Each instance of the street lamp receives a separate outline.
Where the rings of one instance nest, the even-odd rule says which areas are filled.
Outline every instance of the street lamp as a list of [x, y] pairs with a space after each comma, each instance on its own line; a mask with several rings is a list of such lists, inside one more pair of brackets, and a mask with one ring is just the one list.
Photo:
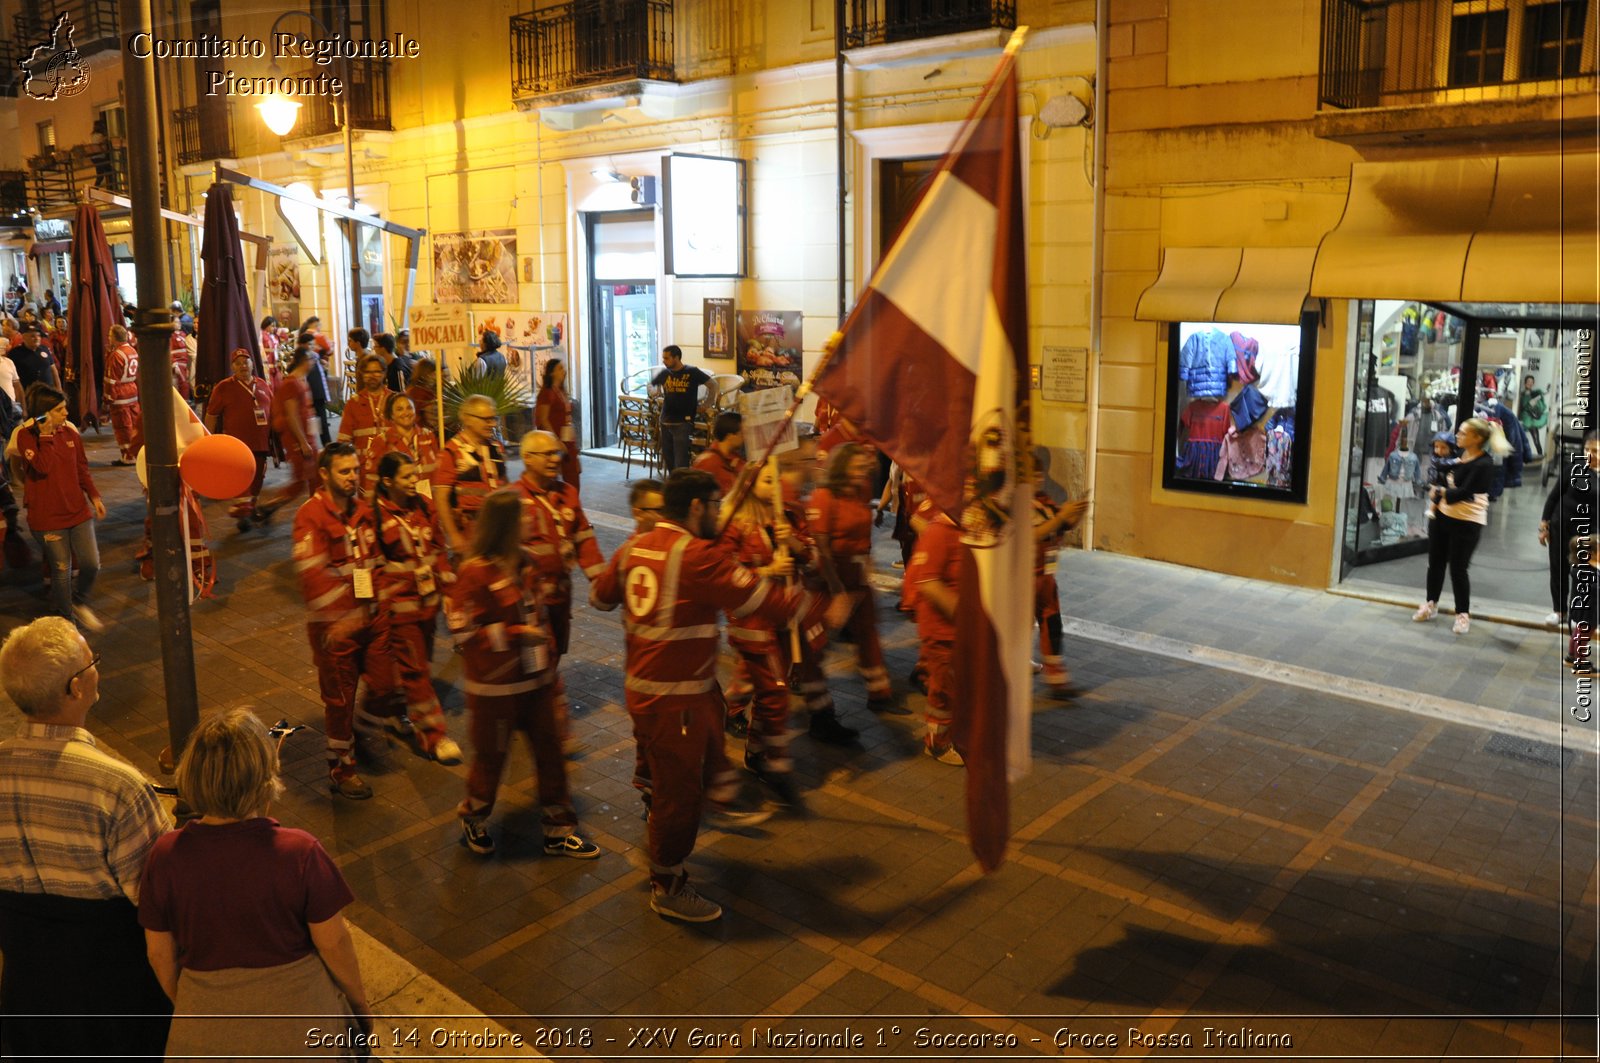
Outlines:
[[[350, 57], [340, 49], [344, 97], [338, 108], [344, 141], [349, 208], [354, 212], [357, 202], [354, 170], [353, 123], [350, 108], [353, 85]], [[255, 105], [264, 123], [275, 135], [286, 136], [296, 124], [302, 104], [277, 90]], [[351, 316], [349, 328], [359, 327], [362, 322], [360, 251], [358, 222], [345, 220], [349, 249]], [[325, 39], [334, 36], [329, 27], [312, 13], [303, 9], [281, 13], [274, 22], [267, 39], [276, 39], [280, 27], [285, 20], [296, 17], [304, 17], [323, 33]], [[276, 74], [275, 62], [270, 73]]]

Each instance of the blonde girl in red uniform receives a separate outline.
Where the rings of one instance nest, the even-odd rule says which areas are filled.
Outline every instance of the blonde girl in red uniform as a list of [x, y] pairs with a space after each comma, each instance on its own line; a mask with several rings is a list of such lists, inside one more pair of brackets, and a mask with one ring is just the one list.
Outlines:
[[491, 855], [496, 847], [485, 823], [493, 808], [513, 732], [521, 731], [528, 740], [535, 764], [546, 854], [592, 860], [600, 855], [598, 847], [576, 834], [577, 818], [569, 795], [564, 757], [556, 722], [554, 699], [555, 660], [554, 641], [539, 594], [538, 570], [521, 544], [525, 535], [522, 498], [513, 490], [494, 490], [477, 513], [471, 547], [447, 593], [447, 617], [464, 661], [464, 681], [473, 751], [465, 798], [458, 807], [464, 843], [474, 854]]
[[373, 644], [376, 651], [388, 658], [388, 668], [374, 668], [386, 688], [376, 693], [385, 702], [403, 693], [407, 715], [386, 715], [376, 722], [402, 737], [413, 738], [421, 752], [443, 764], [459, 764], [462, 750], [447, 734], [445, 716], [432, 685], [431, 664], [442, 588], [454, 580], [454, 576], [432, 502], [417, 490], [421, 468], [409, 453], [389, 450], [378, 462], [376, 472], [378, 483], [373, 495], [373, 511], [382, 558], [375, 581], [377, 601]]

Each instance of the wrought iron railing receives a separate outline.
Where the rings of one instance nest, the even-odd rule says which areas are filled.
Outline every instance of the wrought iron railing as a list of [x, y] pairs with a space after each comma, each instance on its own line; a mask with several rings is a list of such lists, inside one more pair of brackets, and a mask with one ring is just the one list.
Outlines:
[[1016, 24], [1016, 4], [1007, 0], [846, 0], [845, 48], [852, 48], [901, 41], [916, 40], [969, 31], [995, 28], [1014, 29]]
[[38, 45], [48, 45], [57, 19], [63, 14], [68, 15], [72, 31], [72, 43], [85, 55], [116, 45], [119, 31], [118, 8], [116, 0], [42, 0], [36, 5], [25, 4], [13, 17], [14, 38], [23, 53]]
[[[392, 114], [390, 104], [390, 61], [382, 59], [354, 59], [349, 61], [349, 83], [340, 97], [312, 94], [297, 97], [303, 104], [296, 125], [284, 139], [314, 137], [342, 131], [340, 111], [348, 104], [353, 130], [392, 131]], [[337, 62], [331, 67], [296, 72], [295, 77], [316, 78], [320, 73], [343, 77], [341, 65]]]
[[636, 79], [675, 81], [673, 22], [673, 0], [574, 0], [570, 3], [513, 16], [510, 21], [513, 96], [519, 98], [542, 95], [584, 86]]
[[34, 157], [28, 160], [29, 203], [33, 208], [42, 212], [72, 207], [79, 201], [79, 189], [91, 185], [126, 195], [128, 189], [128, 166], [126, 149], [119, 145], [87, 144]]
[[1322, 108], [1345, 109], [1548, 96], [1595, 88], [1596, 62], [1593, 48], [1585, 49], [1584, 21], [1593, 0], [1558, 0], [1536, 4], [1456, 3], [1451, 0], [1323, 0], [1319, 98]]
[[236, 155], [234, 144], [234, 113], [231, 102], [219, 97], [200, 104], [173, 111], [173, 123], [176, 161], [179, 166], [218, 159], [231, 158]]

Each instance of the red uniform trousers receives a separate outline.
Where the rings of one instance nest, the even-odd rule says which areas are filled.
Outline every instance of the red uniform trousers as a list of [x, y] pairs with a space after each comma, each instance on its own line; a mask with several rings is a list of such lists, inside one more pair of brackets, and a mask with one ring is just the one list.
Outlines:
[[521, 732], [528, 741], [535, 768], [544, 835], [549, 839], [572, 835], [578, 821], [570, 799], [564, 759], [555, 726], [552, 685], [546, 684], [530, 691], [507, 695], [467, 694], [468, 731], [473, 750], [466, 786], [467, 796], [457, 808], [458, 816], [477, 819], [488, 816], [493, 809], [514, 732]]
[[[272, 509], [294, 501], [304, 493], [307, 498], [316, 492], [319, 479], [317, 469], [318, 453], [314, 450], [308, 453], [301, 450], [297, 440], [287, 432], [279, 432], [279, 439], [290, 469], [291, 479], [280, 488], [269, 504]], [[264, 475], [263, 456], [257, 456], [258, 473], [253, 488], [259, 492], [261, 479]]]
[[[382, 725], [384, 717], [399, 717], [399, 703], [403, 697], [405, 715], [414, 727], [421, 749], [429, 754], [447, 734], [446, 720], [432, 683], [431, 664], [435, 639], [436, 617], [430, 614], [425, 620], [418, 614], [395, 614], [386, 609], [380, 611], [374, 625], [374, 665], [370, 670], [374, 682], [369, 684], [375, 705], [381, 705], [384, 712], [362, 721]], [[361, 716], [369, 717], [365, 706]]]
[[1060, 620], [1059, 588], [1053, 572], [1040, 572], [1035, 575], [1035, 592], [1034, 615], [1040, 629], [1040, 651], [1042, 655], [1059, 659], [1062, 653], [1062, 631]]
[[[792, 771], [793, 762], [789, 752], [790, 731], [789, 722], [790, 691], [786, 679], [789, 668], [787, 653], [781, 651], [774, 645], [764, 652], [738, 647], [740, 662], [751, 685], [750, 718], [746, 741], [746, 754], [762, 758], [764, 769], [779, 773]], [[779, 631], [779, 638], [786, 641], [786, 633]]]
[[314, 621], [306, 625], [324, 708], [330, 775], [335, 782], [356, 773], [354, 754], [354, 728], [357, 692], [361, 679], [366, 678], [368, 688], [362, 714], [382, 717], [373, 699], [374, 688], [383, 681], [372, 670], [381, 654], [372, 652], [375, 642], [375, 625], [367, 622], [354, 632], [341, 638], [330, 640], [328, 636], [335, 623]]
[[686, 874], [684, 863], [694, 847], [704, 802], [723, 803], [735, 798], [739, 779], [726, 758], [723, 739], [723, 713], [718, 696], [708, 693], [679, 700], [679, 707], [647, 713], [634, 711], [631, 693], [629, 707], [635, 734], [653, 790], [647, 827], [647, 849], [652, 883], [663, 889], [669, 889]]
[[927, 698], [925, 712], [927, 731], [926, 744], [931, 748], [942, 748], [950, 743], [949, 733], [953, 720], [953, 644], [945, 641], [924, 639], [921, 643], [921, 664], [927, 675]]
[[845, 591], [851, 594], [855, 604], [846, 625], [851, 634], [857, 653], [858, 669], [867, 685], [869, 697], [878, 699], [890, 697], [892, 692], [885, 666], [878, 630], [875, 596], [866, 578], [863, 562], [853, 558], [842, 559], [838, 567], [838, 575]]
[[[560, 659], [566, 655], [569, 645], [571, 629], [572, 604], [570, 598], [563, 600], [547, 601], [547, 617], [555, 642], [555, 663], [558, 668]], [[555, 675], [554, 686], [554, 709], [556, 716], [557, 731], [563, 746], [570, 740], [570, 703], [565, 690], [564, 679], [558, 670]]]
[[120, 450], [120, 460], [127, 462], [135, 461], [139, 448], [137, 444], [142, 434], [141, 408], [137, 402], [127, 404], [113, 404], [110, 408], [110, 417], [116, 441]]
[[[653, 784], [638, 721], [643, 717], [630, 713], [636, 754], [635, 773], [631, 784], [641, 793], [648, 808], [653, 798]], [[720, 686], [714, 686], [710, 694], [716, 704], [716, 711], [720, 717], [742, 714], [742, 709], [737, 713], [731, 708], [724, 692]], [[719, 746], [713, 756], [720, 756], [722, 765], [728, 764], [725, 750]]]

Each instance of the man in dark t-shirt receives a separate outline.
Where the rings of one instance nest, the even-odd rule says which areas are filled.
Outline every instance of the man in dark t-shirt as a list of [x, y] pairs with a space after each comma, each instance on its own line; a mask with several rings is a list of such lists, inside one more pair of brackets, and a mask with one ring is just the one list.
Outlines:
[[699, 406], [698, 389], [712, 380], [701, 368], [684, 366], [681, 348], [674, 343], [663, 348], [664, 369], [651, 380], [651, 392], [661, 398], [661, 454], [663, 473], [690, 466], [691, 461], [690, 448], [691, 424]]
[[12, 359], [16, 367], [20, 385], [24, 391], [34, 382], [42, 382], [59, 390], [61, 384], [56, 362], [49, 349], [43, 346], [41, 332], [37, 324], [29, 323], [21, 326], [21, 343], [12, 347], [7, 355]]

